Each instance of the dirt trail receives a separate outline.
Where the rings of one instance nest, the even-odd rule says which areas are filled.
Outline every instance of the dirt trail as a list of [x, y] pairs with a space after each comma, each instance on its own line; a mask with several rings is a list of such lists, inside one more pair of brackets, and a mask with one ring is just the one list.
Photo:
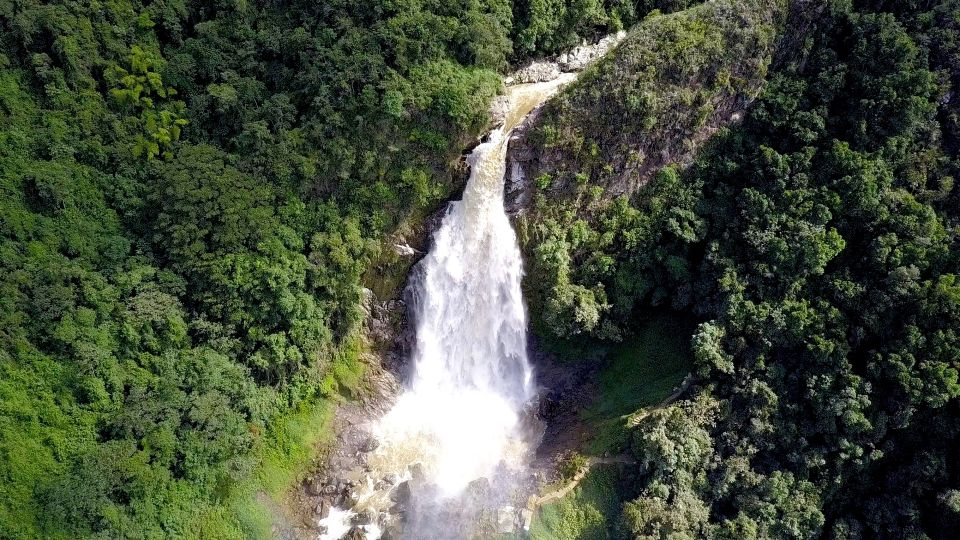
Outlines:
[[586, 475], [594, 465], [613, 464], [621, 463], [628, 464], [635, 463], [635, 460], [625, 455], [596, 458], [588, 458], [587, 464], [578, 471], [570, 481], [560, 489], [546, 494], [531, 502], [531, 509], [535, 509], [542, 505], [564, 497], [572, 491]]

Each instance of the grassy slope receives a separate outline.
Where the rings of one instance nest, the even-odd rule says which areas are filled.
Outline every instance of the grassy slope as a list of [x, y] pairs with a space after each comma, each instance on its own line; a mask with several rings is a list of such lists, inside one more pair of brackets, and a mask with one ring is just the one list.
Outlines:
[[223, 506], [215, 506], [197, 514], [194, 538], [269, 538], [273, 536], [272, 525], [284, 519], [282, 512], [289, 494], [308, 471], [314, 461], [333, 441], [332, 421], [337, 399], [353, 394], [361, 384], [364, 366], [360, 358], [364, 343], [359, 333], [355, 333], [353, 338], [347, 340], [331, 364], [331, 370], [321, 383], [323, 396], [283, 415], [274, 421], [256, 449], [258, 465], [249, 479], [232, 488]]
[[531, 525], [530, 536], [532, 540], [599, 540], [609, 537], [610, 516], [616, 515], [621, 502], [616, 487], [619, 473], [617, 465], [600, 465], [594, 467], [570, 494], [555, 502], [542, 506], [537, 512]]
[[693, 331], [692, 323], [684, 319], [671, 316], [659, 316], [643, 324], [635, 334], [611, 350], [608, 362], [597, 376], [597, 399], [581, 415], [594, 435], [584, 450], [589, 454], [600, 455], [606, 452], [614, 453], [619, 451], [626, 439], [626, 426], [630, 417], [646, 408], [657, 405], [672, 393], [691, 369], [692, 361], [689, 349], [689, 339]]
[[[693, 331], [692, 321], [669, 315], [661, 315], [646, 322], [629, 338], [608, 352], [608, 362], [596, 376], [597, 399], [580, 414], [593, 435], [583, 450], [588, 454], [619, 453], [627, 439], [627, 424], [631, 417], [659, 404], [673, 392], [690, 370], [692, 361], [689, 349], [689, 338]], [[607, 538], [618, 514], [621, 501], [617, 494], [619, 467], [615, 464], [594, 465], [590, 471], [568, 496], [539, 508], [531, 526], [530, 534], [532, 539], [589, 540]]]

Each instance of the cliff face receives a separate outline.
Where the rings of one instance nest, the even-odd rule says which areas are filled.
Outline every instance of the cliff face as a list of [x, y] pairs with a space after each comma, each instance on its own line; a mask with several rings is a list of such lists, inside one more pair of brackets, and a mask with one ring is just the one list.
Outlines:
[[512, 215], [529, 207], [538, 191], [551, 201], [565, 198], [577, 184], [588, 183], [602, 188], [606, 198], [631, 194], [665, 164], [689, 162], [696, 148], [722, 125], [737, 120], [762, 88], [764, 79], [778, 48], [777, 44], [789, 10], [784, 0], [716, 1], [669, 15], [652, 15], [633, 29], [614, 51], [586, 70], [572, 86], [517, 129], [511, 141], [508, 157], [506, 205]]

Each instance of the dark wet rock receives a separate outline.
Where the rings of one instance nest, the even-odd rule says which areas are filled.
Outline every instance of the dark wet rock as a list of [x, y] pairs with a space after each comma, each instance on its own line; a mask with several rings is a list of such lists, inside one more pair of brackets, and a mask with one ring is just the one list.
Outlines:
[[318, 496], [324, 494], [324, 480], [317, 477], [313, 477], [306, 482], [305, 489], [306, 493], [313, 496]]
[[486, 478], [480, 478], [471, 482], [460, 496], [461, 502], [458, 506], [464, 509], [470, 508], [471, 509], [482, 508], [491, 497], [491, 482]]
[[343, 540], [366, 540], [366, 533], [362, 528], [358, 526], [353, 526], [350, 530], [343, 538]]
[[372, 436], [368, 436], [359, 448], [360, 452], [364, 453], [368, 453], [372, 452], [378, 448], [380, 443], [376, 438]]
[[463, 497], [466, 498], [482, 498], [487, 496], [491, 487], [489, 479], [485, 478], [479, 478], [470, 482], [465, 489]]
[[562, 411], [565, 405], [563, 398], [556, 392], [551, 391], [544, 394], [540, 399], [538, 405], [537, 415], [541, 420], [549, 421], [557, 417]]
[[411, 483], [415, 485], [423, 484], [426, 480], [426, 474], [422, 464], [420, 463], [415, 463], [407, 467], [411, 475]]
[[412, 496], [410, 481], [404, 481], [398, 485], [390, 494], [390, 499], [396, 503], [403, 505], [406, 505], [410, 500]]
[[395, 519], [383, 524], [383, 532], [381, 536], [381, 540], [401, 540], [403, 537], [403, 522], [399, 519]]
[[315, 512], [320, 520], [328, 517], [330, 512], [331, 505], [329, 500], [324, 498], [325, 499], [321, 499], [320, 503], [316, 505]]
[[355, 495], [350, 486], [342, 485], [338, 487], [335, 497], [333, 499], [334, 505], [340, 508], [351, 508], [356, 502]]
[[[402, 315], [402, 310], [396, 310], [397, 306], [388, 301], [384, 302], [379, 301], [371, 289], [363, 288], [361, 305], [366, 317], [367, 335], [374, 343], [389, 344], [395, 340], [397, 332], [397, 318]], [[414, 251], [416, 255], [416, 250], [404, 243], [402, 245]]]
[[377, 512], [370, 510], [365, 510], [356, 514], [351, 520], [351, 525], [356, 526], [361, 526], [373, 524], [377, 522], [378, 516]]
[[506, 172], [504, 180], [504, 188], [505, 208], [508, 214], [517, 214], [531, 205], [534, 191], [534, 179], [529, 176], [535, 175], [540, 166], [540, 159], [544, 153], [534, 141], [533, 132], [538, 126], [538, 118], [542, 113], [542, 109], [537, 109], [530, 113], [522, 123], [514, 129], [509, 140]]

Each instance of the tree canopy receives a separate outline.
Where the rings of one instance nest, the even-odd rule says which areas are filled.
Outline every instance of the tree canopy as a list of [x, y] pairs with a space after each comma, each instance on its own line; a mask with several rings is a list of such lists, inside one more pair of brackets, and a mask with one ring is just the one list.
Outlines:
[[[616, 156], [610, 168], [581, 150], [548, 174], [556, 179], [581, 174], [564, 199], [543, 182], [534, 214], [525, 219], [537, 329], [552, 340], [618, 340], [653, 311], [674, 310], [694, 315], [702, 321], [691, 339], [697, 379], [686, 400], [650, 415], [634, 429], [628, 449], [640, 461], [638, 497], [624, 506], [620, 532], [636, 538], [951, 538], [956, 531], [960, 412], [960, 341], [957, 334], [960, 267], [957, 130], [958, 26], [960, 7], [956, 2], [854, 2], [828, 2], [800, 48], [776, 64], [743, 121], [723, 128], [702, 147], [690, 167], [666, 166], [633, 195], [611, 199], [595, 189], [621, 170]], [[600, 115], [590, 124], [569, 122], [580, 114], [561, 103], [540, 129], [579, 129], [584, 140], [609, 136], [611, 119]], [[635, 122], [633, 144], [658, 128], [643, 124], [643, 113], [617, 112], [617, 122]]]

